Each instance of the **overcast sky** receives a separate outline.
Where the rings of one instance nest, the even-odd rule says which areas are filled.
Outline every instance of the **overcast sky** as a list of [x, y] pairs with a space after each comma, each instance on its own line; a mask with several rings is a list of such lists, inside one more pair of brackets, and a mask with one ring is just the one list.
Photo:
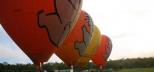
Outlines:
[[[104, 34], [110, 37], [113, 43], [113, 49], [111, 54], [109, 58], [112, 59], [130, 58], [139, 57], [154, 57], [154, 0], [83, 0], [83, 7], [82, 9], [91, 15], [94, 21], [95, 25], [97, 25], [99, 28], [102, 34]], [[9, 37], [6, 33], [2, 28], [0, 25], [0, 62], [17, 63], [32, 63], [28, 57], [21, 51]], [[57, 57], [54, 55], [50, 58], [49, 62], [61, 62], [61, 60]]]

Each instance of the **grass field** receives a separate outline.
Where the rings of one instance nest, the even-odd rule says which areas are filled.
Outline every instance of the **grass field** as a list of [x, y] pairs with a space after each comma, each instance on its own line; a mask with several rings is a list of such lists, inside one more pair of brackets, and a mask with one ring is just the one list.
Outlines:
[[137, 68], [133, 69], [123, 69], [116, 72], [154, 72], [154, 68]]

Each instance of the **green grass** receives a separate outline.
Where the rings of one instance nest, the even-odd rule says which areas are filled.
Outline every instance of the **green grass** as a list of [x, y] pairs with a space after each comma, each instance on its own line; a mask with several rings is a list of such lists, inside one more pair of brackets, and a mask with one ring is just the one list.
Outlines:
[[116, 72], [154, 72], [154, 68], [137, 68], [133, 69], [123, 69]]

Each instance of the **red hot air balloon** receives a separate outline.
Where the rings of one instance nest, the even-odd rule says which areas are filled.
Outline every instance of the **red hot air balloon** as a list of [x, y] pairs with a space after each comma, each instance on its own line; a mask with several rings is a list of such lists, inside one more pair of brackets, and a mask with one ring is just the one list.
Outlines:
[[44, 62], [48, 60], [49, 58], [57, 48], [54, 48], [60, 46], [63, 42], [65, 38], [69, 32], [73, 27], [77, 19], [80, 12], [82, 0], [0, 0], [0, 22], [6, 31], [9, 35], [16, 43], [28, 56], [34, 63], [34, 64], [39, 65]]
[[69, 66], [73, 65], [74, 67], [75, 65], [80, 57], [81, 57], [85, 54], [88, 44], [89, 44], [92, 37], [93, 29], [94, 31], [94, 26], [92, 21], [90, 17], [86, 12], [82, 11], [81, 12], [81, 13], [77, 22], [77, 23], [70, 33], [68, 35], [64, 41], [64, 43], [58, 48], [56, 52], [55, 52], [57, 56], [61, 58], [64, 62], [66, 64]]
[[112, 44], [110, 38], [108, 36], [102, 35], [101, 39], [101, 43], [100, 44], [96, 50], [95, 54], [93, 56], [92, 61], [99, 67], [100, 67], [101, 70], [105, 65], [108, 58], [111, 52], [112, 48]]

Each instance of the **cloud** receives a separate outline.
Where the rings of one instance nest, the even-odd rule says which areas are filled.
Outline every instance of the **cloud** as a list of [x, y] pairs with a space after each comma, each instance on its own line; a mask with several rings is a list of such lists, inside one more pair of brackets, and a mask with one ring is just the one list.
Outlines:
[[127, 53], [122, 53], [116, 52], [112, 52], [112, 55], [108, 58], [114, 60], [125, 58], [137, 58], [150, 57], [154, 57], [154, 51], [151, 51], [147, 52], [129, 52], [129, 54]]
[[150, 0], [139, 0], [141, 1], [135, 0], [94, 0], [84, 0], [83, 3], [83, 10], [87, 11], [92, 17], [95, 23], [99, 28], [102, 34], [105, 34], [111, 37], [113, 44], [113, 48], [110, 59], [117, 59], [125, 57], [125, 58], [130, 57], [148, 57], [153, 56], [152, 52], [154, 52], [154, 44], [153, 46], [154, 40], [154, 32], [153, 34], [154, 28], [154, 9], [152, 8], [154, 5], [154, 1]]
[[50, 58], [48, 62], [58, 62], [59, 63], [63, 61], [57, 56], [55, 55], [57, 54], [53, 54]]
[[0, 44], [0, 62], [7, 62], [11, 64], [18, 63], [32, 63], [28, 57], [19, 49], [11, 48], [12, 47], [8, 44]]

